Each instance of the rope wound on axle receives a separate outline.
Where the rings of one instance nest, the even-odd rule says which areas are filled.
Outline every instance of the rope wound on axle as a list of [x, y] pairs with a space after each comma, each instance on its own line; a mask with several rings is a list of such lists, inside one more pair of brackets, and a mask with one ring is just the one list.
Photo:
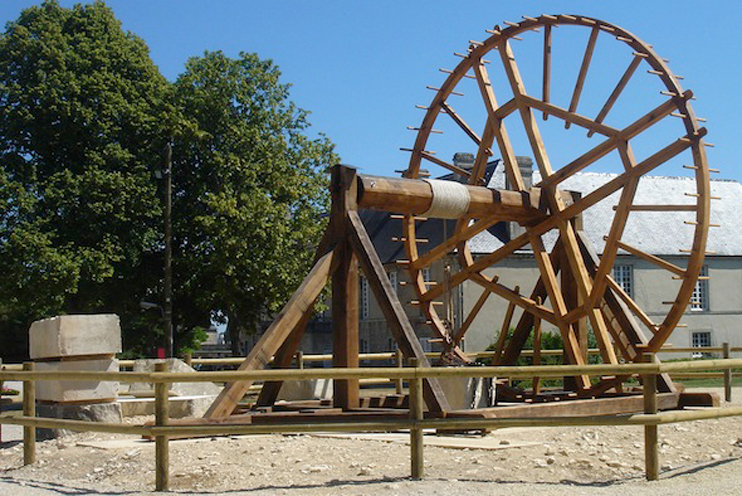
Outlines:
[[453, 181], [429, 179], [423, 179], [430, 185], [432, 192], [432, 198], [430, 206], [427, 211], [421, 214], [424, 217], [446, 219], [458, 219], [462, 217], [467, 213], [470, 203], [470, 195], [467, 187], [463, 184]]

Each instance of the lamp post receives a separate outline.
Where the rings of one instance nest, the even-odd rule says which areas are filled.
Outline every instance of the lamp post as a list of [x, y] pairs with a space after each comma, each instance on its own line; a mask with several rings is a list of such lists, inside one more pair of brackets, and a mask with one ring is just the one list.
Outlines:
[[172, 147], [169, 141], [165, 148], [165, 167], [163, 172], [165, 177], [165, 193], [166, 197], [165, 206], [165, 254], [164, 258], [163, 317], [166, 335], [166, 357], [174, 357], [173, 342], [172, 309]]

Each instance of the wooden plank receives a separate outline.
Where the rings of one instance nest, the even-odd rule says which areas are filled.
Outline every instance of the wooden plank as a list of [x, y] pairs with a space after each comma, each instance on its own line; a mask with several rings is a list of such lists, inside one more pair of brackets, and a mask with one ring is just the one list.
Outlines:
[[[356, 211], [349, 211], [348, 216], [348, 230], [351, 243], [376, 299], [388, 323], [390, 330], [405, 358], [417, 358], [421, 367], [428, 367], [429, 363], [411, 324], [393, 288], [361, 220]], [[424, 380], [424, 392], [425, 400], [429, 410], [435, 412], [442, 412], [450, 410], [448, 403], [438, 381], [432, 377]]]
[[679, 406], [683, 408], [688, 407], [710, 407], [717, 408], [721, 406], [721, 402], [719, 394], [714, 392], [681, 392], [680, 397]]
[[569, 124], [576, 124], [590, 131], [599, 133], [608, 137], [617, 136], [620, 131], [616, 129], [597, 122], [574, 112], [572, 112], [557, 106], [534, 98], [527, 95], [521, 95], [520, 100], [527, 106], [541, 111], [546, 114], [553, 115], [562, 119]]
[[479, 146], [481, 143], [481, 139], [461, 117], [445, 102], [441, 102], [441, 107], [464, 132], [468, 136]]
[[[273, 356], [283, 344], [285, 340], [306, 313], [311, 312], [329, 277], [334, 256], [334, 249], [319, 257], [316, 263], [302, 283], [252, 349], [238, 370], [257, 370], [262, 369], [269, 364]], [[216, 418], [229, 416], [253, 383], [250, 381], [240, 381], [227, 384], [205, 414], [206, 418]]]
[[[474, 417], [497, 418], [535, 418], [569, 416], [614, 415], [618, 414], [642, 412], [644, 404], [642, 395], [628, 395], [611, 398], [574, 400], [512, 406], [504, 406], [481, 409], [475, 409], [464, 411], [457, 410], [449, 413], [447, 418]], [[659, 410], [672, 410], [678, 408], [680, 393], [661, 393], [657, 395]]]
[[677, 205], [641, 205], [635, 204], [630, 206], [630, 211], [649, 211], [656, 212], [679, 211], [683, 211], [694, 212], [697, 210], [697, 206], [695, 204]]
[[[575, 86], [569, 108], [569, 112], [572, 113], [576, 112], [581, 94], [588, 71], [596, 43], [598, 35], [600, 31], [599, 27], [596, 25], [591, 32], [585, 52], [580, 70]], [[569, 120], [565, 124], [565, 128], [569, 128]]]
[[[499, 335], [496, 344], [496, 346], [493, 358], [493, 365], [500, 365], [502, 362], [502, 357], [504, 350], [505, 344], [516, 305], [512, 302], [509, 302], [503, 321]], [[515, 286], [514, 291], [519, 294], [519, 286]]]

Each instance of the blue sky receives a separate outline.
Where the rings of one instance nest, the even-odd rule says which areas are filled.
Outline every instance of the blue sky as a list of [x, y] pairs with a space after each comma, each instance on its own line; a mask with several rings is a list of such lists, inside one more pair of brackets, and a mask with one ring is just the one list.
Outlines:
[[[465, 51], [469, 40], [483, 40], [486, 30], [505, 20], [518, 21], [524, 15], [567, 13], [593, 16], [623, 27], [654, 46], [659, 54], [669, 59], [673, 71], [684, 76], [683, 88], [692, 88], [698, 99], [694, 104], [697, 115], [708, 118], [709, 140], [717, 146], [709, 150], [710, 166], [722, 169], [721, 177], [742, 180], [739, 164], [739, 120], [742, 109], [740, 97], [742, 31], [737, 27], [742, 14], [742, 1], [701, 2], [653, 0], [591, 1], [378, 1], [370, 2], [284, 0], [280, 2], [221, 0], [108, 0], [108, 4], [126, 28], [143, 38], [149, 46], [153, 60], [168, 79], [176, 79], [188, 57], [219, 49], [234, 57], [239, 51], [255, 52], [278, 63], [285, 81], [293, 84], [292, 99], [301, 107], [311, 111], [312, 131], [326, 133], [335, 144], [344, 163], [355, 165], [365, 173], [386, 174], [405, 168], [408, 156], [398, 148], [411, 146], [416, 135], [405, 127], [418, 125], [424, 113], [413, 106], [431, 101], [433, 94], [425, 85], [439, 86], [445, 78], [438, 68], [453, 68], [459, 60], [452, 53]], [[0, 21], [14, 20], [23, 8], [40, 2], [25, 0], [3, 0], [0, 4]], [[595, 62], [585, 87], [605, 75], [612, 88], [615, 69], [610, 64]], [[555, 73], [555, 85], [574, 86], [576, 67], [568, 64]], [[550, 144], [557, 167], [561, 151], [569, 149], [569, 141], [554, 139]], [[442, 144], [441, 158], [450, 159], [451, 152], [468, 146], [462, 142]], [[585, 43], [574, 39], [568, 47], [580, 63]], [[603, 105], [599, 97], [592, 103], [590, 89], [586, 89], [584, 107]], [[651, 105], [637, 90], [635, 105]], [[69, 6], [76, 2], [63, 0], [62, 5]], [[657, 147], [667, 144], [658, 137]], [[554, 102], [566, 107], [568, 102]]]

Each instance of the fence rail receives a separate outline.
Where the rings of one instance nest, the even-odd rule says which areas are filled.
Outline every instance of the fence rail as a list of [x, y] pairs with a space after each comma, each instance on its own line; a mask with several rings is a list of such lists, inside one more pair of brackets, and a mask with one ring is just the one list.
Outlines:
[[[722, 359], [688, 362], [605, 365], [553, 365], [510, 367], [388, 367], [323, 369], [319, 368], [249, 371], [231, 371], [180, 373], [167, 372], [165, 363], [157, 363], [155, 372], [50, 372], [33, 370], [33, 363], [24, 364], [23, 371], [5, 369], [0, 371], [0, 381], [19, 380], [24, 382], [24, 400], [23, 415], [19, 417], [0, 416], [0, 424], [16, 424], [24, 427], [24, 463], [29, 464], [35, 461], [35, 431], [37, 427], [151, 436], [155, 438], [156, 490], [167, 491], [169, 484], [169, 437], [246, 434], [325, 432], [366, 432], [392, 430], [410, 430], [412, 478], [423, 477], [422, 429], [486, 429], [509, 427], [616, 425], [636, 425], [645, 427], [645, 472], [648, 480], [656, 480], [659, 475], [657, 426], [663, 424], [742, 415], [742, 407], [716, 408], [702, 410], [657, 412], [656, 379], [658, 374], [722, 369], [727, 373], [733, 368], [742, 367], [742, 359]], [[391, 380], [406, 379], [410, 385], [410, 418], [377, 421], [267, 425], [240, 424], [234, 425], [168, 425], [168, 385], [179, 382], [230, 382], [242, 380], [293, 380], [322, 379], [357, 379], [380, 378]], [[533, 418], [423, 418], [422, 382], [424, 378], [440, 377], [495, 377], [508, 376], [514, 378], [620, 375], [642, 375], [645, 407], [643, 414], [569, 417]], [[35, 417], [35, 383], [46, 380], [89, 380], [151, 383], [155, 385], [156, 416], [154, 425], [128, 425]]]

